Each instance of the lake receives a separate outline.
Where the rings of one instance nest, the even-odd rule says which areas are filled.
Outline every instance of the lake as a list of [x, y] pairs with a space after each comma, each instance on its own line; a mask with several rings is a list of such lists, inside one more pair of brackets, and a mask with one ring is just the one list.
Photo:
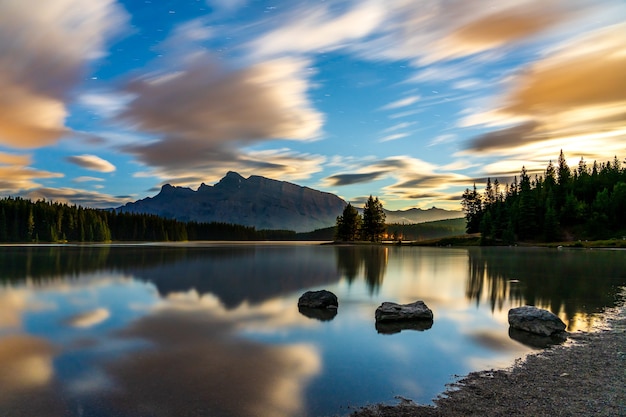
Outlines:
[[[378, 402], [395, 403], [398, 396], [426, 404], [446, 389], [446, 384], [471, 371], [511, 366], [514, 360], [536, 349], [534, 342], [509, 333], [507, 315], [509, 308], [529, 304], [554, 311], [568, 324], [568, 331], [589, 330], [603, 307], [614, 305], [620, 286], [626, 285], [626, 252], [606, 250], [567, 250], [520, 248], [429, 248], [386, 246], [330, 246], [314, 244], [201, 243], [117, 245], [0, 246], [0, 416], [260, 416], [269, 417], [346, 415], [359, 406]], [[420, 329], [375, 328], [374, 311], [383, 301], [407, 303], [422, 299], [434, 312], [433, 324]], [[304, 291], [319, 289], [331, 290], [340, 298], [337, 316], [310, 317], [299, 313], [296, 301]]]

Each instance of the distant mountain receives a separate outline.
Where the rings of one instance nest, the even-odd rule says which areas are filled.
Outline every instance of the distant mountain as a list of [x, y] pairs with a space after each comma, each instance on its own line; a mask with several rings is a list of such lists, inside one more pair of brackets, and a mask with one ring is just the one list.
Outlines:
[[386, 223], [391, 224], [391, 223], [400, 224], [411, 224], [429, 222], [441, 220], [461, 218], [465, 216], [461, 210], [447, 210], [434, 207], [425, 210], [418, 208], [413, 208], [406, 210], [391, 211], [385, 210], [386, 218]]
[[[228, 172], [225, 177], [213, 186], [202, 184], [196, 191], [185, 187], [176, 187], [166, 184], [156, 196], [147, 198], [121, 206], [117, 210], [121, 212], [153, 214], [182, 221], [219, 222], [251, 226], [257, 229], [279, 229], [306, 232], [333, 226], [347, 203], [336, 195], [283, 181], [274, 180], [259, 176], [251, 176], [247, 179], [235, 172]], [[385, 210], [387, 223], [403, 223], [410, 224], [462, 217], [462, 211], [450, 211], [434, 208], [424, 210], [415, 208], [401, 211], [391, 211]]]
[[234, 172], [228, 172], [226, 176], [213, 186], [202, 184], [196, 192], [188, 188], [165, 185], [156, 196], [143, 199], [118, 208], [120, 212], [147, 213], [183, 221], [220, 222], [252, 226], [258, 229], [282, 229], [302, 232], [332, 226], [336, 223], [336, 217], [341, 214], [346, 202], [333, 194], [319, 191], [287, 182], [270, 179], [259, 176], [251, 176], [247, 179]]

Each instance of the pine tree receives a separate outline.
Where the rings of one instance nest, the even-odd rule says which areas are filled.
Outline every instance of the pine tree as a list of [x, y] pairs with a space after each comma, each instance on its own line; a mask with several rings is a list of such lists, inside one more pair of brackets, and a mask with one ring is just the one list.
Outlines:
[[546, 205], [546, 209], [544, 217], [544, 240], [548, 242], [556, 241], [559, 236], [559, 228], [558, 217], [553, 205], [551, 197], [547, 199]]
[[344, 209], [342, 215], [337, 217], [336, 231], [335, 238], [340, 241], [356, 241], [359, 235], [362, 223], [361, 215], [358, 212], [349, 202], [348, 204]]
[[380, 241], [386, 229], [385, 220], [385, 215], [382, 205], [377, 196], [375, 199], [370, 195], [363, 209], [363, 215], [362, 238], [369, 241], [374, 242]]
[[520, 239], [532, 239], [537, 229], [536, 204], [534, 196], [532, 192], [530, 179], [524, 166], [522, 169], [520, 176], [520, 184], [518, 214], [518, 232]]
[[6, 214], [4, 206], [3, 206], [0, 212], [0, 242], [4, 242], [8, 241], [8, 235], [9, 237], [7, 226], [6, 218]]
[[462, 210], [464, 211], [466, 220], [466, 233], [477, 233], [479, 230], [483, 212], [482, 211], [482, 198], [477, 191], [475, 182], [472, 190], [466, 189], [462, 197]]
[[558, 177], [557, 176], [559, 186], [565, 187], [569, 184], [571, 177], [571, 172], [564, 155], [563, 151], [561, 150], [558, 161], [558, 169], [557, 173]]

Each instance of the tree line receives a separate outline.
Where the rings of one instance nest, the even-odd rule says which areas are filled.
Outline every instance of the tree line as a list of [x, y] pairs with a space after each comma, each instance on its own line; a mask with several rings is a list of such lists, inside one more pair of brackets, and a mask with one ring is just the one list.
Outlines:
[[385, 219], [386, 219], [382, 204], [379, 200], [378, 197], [374, 198], [370, 195], [363, 208], [363, 216], [348, 202], [341, 215], [337, 217], [335, 237], [336, 241], [357, 241], [357, 240], [374, 242], [381, 241], [386, 231]]
[[257, 230], [253, 227], [216, 222], [209, 223], [193, 222], [183, 222], [148, 214], [123, 213], [112, 210], [102, 210], [42, 200], [34, 201], [17, 197], [0, 198], [0, 242], [18, 243], [47, 242], [96, 242], [119, 241], [176, 241], [199, 240], [280, 240], [293, 239], [297, 233], [292, 231], [274, 230]]
[[542, 241], [549, 242], [580, 239], [602, 239], [626, 235], [626, 170], [618, 158], [600, 164], [595, 161], [590, 168], [582, 157], [577, 167], [570, 169], [562, 150], [555, 165], [550, 161], [543, 175], [536, 175], [532, 179], [523, 166], [519, 177], [514, 178], [513, 183], [502, 185], [496, 178], [493, 182], [488, 177], [484, 193], [478, 193], [475, 183], [473, 189], [466, 189], [462, 196], [462, 207], [465, 214], [467, 233], [481, 233], [481, 243], [488, 244], [500, 241], [509, 244], [518, 241]]

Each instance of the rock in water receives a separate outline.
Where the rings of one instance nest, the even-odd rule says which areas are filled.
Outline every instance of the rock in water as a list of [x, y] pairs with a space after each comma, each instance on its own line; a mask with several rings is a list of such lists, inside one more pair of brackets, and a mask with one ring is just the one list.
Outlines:
[[377, 322], [382, 321], [420, 320], [433, 320], [433, 312], [426, 305], [423, 301], [416, 301], [416, 302], [404, 305], [391, 302], [384, 302], [375, 310], [375, 318]]
[[335, 294], [329, 291], [325, 290], [318, 291], [307, 291], [299, 298], [298, 303], [298, 308], [317, 308], [338, 309], [338, 300]]
[[515, 308], [509, 310], [508, 315], [508, 319], [509, 325], [513, 328], [541, 335], [548, 336], [564, 331], [566, 327], [565, 323], [557, 316], [549, 311], [532, 306], [524, 306]]

